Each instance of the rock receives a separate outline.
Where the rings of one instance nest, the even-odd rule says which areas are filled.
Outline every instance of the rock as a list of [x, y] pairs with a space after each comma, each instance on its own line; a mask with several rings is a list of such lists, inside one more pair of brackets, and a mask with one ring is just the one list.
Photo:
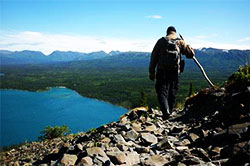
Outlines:
[[152, 134], [148, 133], [141, 133], [141, 136], [143, 140], [145, 143], [151, 145], [149, 144], [154, 144], [158, 142], [158, 140], [156, 136]]
[[150, 151], [150, 147], [136, 147], [135, 150], [136, 151], [139, 153], [149, 153]]
[[246, 142], [237, 143], [233, 145], [229, 145], [224, 147], [225, 148], [222, 148], [220, 152], [220, 156], [224, 158], [228, 158], [232, 157], [232, 156], [237, 154], [241, 149], [248, 144], [247, 140]]
[[218, 147], [214, 147], [210, 152], [211, 157], [212, 156], [216, 156], [215, 157], [219, 155], [222, 148]]
[[162, 134], [164, 130], [163, 128], [159, 128], [153, 131], [154, 135], [158, 136], [162, 136]]
[[228, 134], [232, 135], [235, 134], [241, 134], [247, 131], [250, 126], [250, 122], [246, 122], [246, 123], [239, 124], [235, 124], [229, 127], [228, 130]]
[[128, 131], [125, 136], [126, 141], [127, 140], [131, 140], [134, 141], [138, 138], [139, 134], [139, 132], [138, 134], [135, 130], [131, 129], [133, 130]]
[[110, 165], [111, 163], [109, 159], [109, 158], [101, 156], [97, 155], [99, 156], [94, 157], [93, 162], [97, 165], [106, 165], [104, 164]]
[[102, 139], [98, 142], [109, 144], [111, 141], [111, 139], [107, 137], [106, 137]]
[[127, 151], [128, 150], [128, 146], [127, 146], [124, 144], [117, 144], [117, 147], [122, 151]]
[[141, 123], [133, 122], [132, 124], [132, 128], [136, 131], [139, 132], [137, 131], [141, 131]]
[[82, 158], [78, 164], [80, 166], [92, 166], [93, 164], [93, 162], [91, 158], [87, 156], [87, 157]]
[[119, 148], [117, 147], [110, 147], [106, 149], [108, 150], [106, 151], [113, 152], [121, 152]]
[[139, 119], [142, 115], [146, 115], [147, 113], [147, 108], [143, 107], [137, 107], [139, 108], [132, 109], [128, 114], [128, 118], [131, 120]]
[[82, 151], [83, 150], [83, 146], [81, 144], [77, 144], [76, 147], [78, 150]]
[[204, 159], [202, 160], [206, 162], [210, 161], [211, 161], [211, 160], [208, 155], [206, 151], [201, 148], [195, 148], [191, 150], [191, 153], [202, 159]]
[[124, 124], [130, 123], [129, 122], [129, 121], [126, 115], [122, 115], [120, 118], [120, 122]]
[[202, 135], [203, 137], [207, 137], [209, 132], [209, 130], [203, 130], [202, 128], [201, 132], [202, 130]]
[[139, 154], [136, 152], [127, 152], [127, 156], [126, 165], [130, 166], [128, 165], [134, 165], [140, 163], [140, 161]]
[[173, 149], [173, 144], [165, 137], [166, 138], [162, 138], [164, 139], [160, 141], [157, 145], [157, 149], [161, 150], [168, 149]]
[[202, 161], [197, 157], [194, 156], [187, 159], [185, 159], [181, 162], [187, 165], [202, 165], [205, 163]]
[[191, 143], [188, 139], [184, 139], [184, 140], [178, 142], [174, 142], [175, 145], [185, 146], [190, 144]]
[[177, 146], [176, 149], [177, 150], [180, 152], [190, 149], [186, 146]]
[[15, 162], [14, 162], [13, 166], [20, 166], [19, 162], [17, 161]]
[[170, 141], [172, 143], [174, 143], [179, 142], [179, 139], [173, 136], [167, 136], [166, 139]]
[[122, 143], [126, 143], [126, 142], [121, 134], [118, 134], [114, 136], [114, 140], [118, 143], [121, 142]]
[[151, 156], [143, 162], [143, 165], [146, 166], [163, 166], [163, 165], [168, 163], [168, 160], [162, 156], [158, 155], [154, 155], [152, 156]]
[[155, 125], [153, 124], [149, 126], [147, 126], [144, 130], [144, 131], [151, 132], [156, 130], [157, 129]]
[[127, 159], [126, 155], [124, 154], [126, 153], [118, 152], [107, 152], [107, 154], [113, 164], [122, 164], [126, 163]]
[[162, 112], [158, 110], [154, 109], [151, 109], [152, 113], [157, 116], [160, 117], [162, 116]]
[[120, 127], [120, 130], [124, 131], [128, 131], [131, 127], [130, 124], [119, 123], [117, 127]]
[[87, 153], [88, 156], [93, 157], [98, 156], [99, 155], [103, 157], [108, 158], [106, 154], [103, 150], [104, 149], [102, 149], [98, 147], [91, 147], [93, 148], [88, 148], [86, 149]]
[[178, 134], [182, 133], [183, 129], [182, 127], [174, 126], [172, 130], [171, 131], [172, 134]]
[[77, 159], [77, 156], [76, 155], [64, 154], [62, 159], [61, 159], [60, 163], [63, 165], [69, 166], [70, 165], [74, 165]]
[[196, 141], [199, 137], [199, 136], [193, 133], [190, 133], [189, 136], [191, 141], [194, 142], [195, 142], [195, 139]]

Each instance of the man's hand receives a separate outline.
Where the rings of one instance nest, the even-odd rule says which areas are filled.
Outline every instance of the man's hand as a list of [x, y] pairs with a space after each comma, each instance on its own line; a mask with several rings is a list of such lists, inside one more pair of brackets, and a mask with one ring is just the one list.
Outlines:
[[195, 54], [194, 50], [193, 49], [190, 45], [189, 45], [186, 46], [187, 53], [186, 57], [190, 59], [192, 59]]
[[150, 73], [149, 75], [149, 79], [153, 81], [155, 80], [155, 73]]

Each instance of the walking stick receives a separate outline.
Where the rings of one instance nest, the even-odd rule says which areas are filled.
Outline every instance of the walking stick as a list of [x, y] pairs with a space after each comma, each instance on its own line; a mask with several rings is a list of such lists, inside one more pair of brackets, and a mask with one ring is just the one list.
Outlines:
[[[201, 71], [204, 77], [211, 87], [216, 87], [214, 85], [210, 80], [206, 74], [203, 68], [194, 55], [195, 55], [193, 50], [191, 49], [190, 49], [193, 53], [193, 57], [192, 58], [196, 64], [197, 64]], [[184, 40], [184, 39], [181, 34], [179, 34], [182, 40]]]

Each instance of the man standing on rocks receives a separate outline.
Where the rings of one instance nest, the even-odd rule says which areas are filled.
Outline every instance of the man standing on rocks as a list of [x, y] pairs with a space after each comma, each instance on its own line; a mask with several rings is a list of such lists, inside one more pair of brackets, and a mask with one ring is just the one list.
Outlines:
[[159, 39], [154, 47], [152, 52], [151, 57], [149, 68], [149, 76], [150, 80], [155, 81], [155, 70], [157, 67], [156, 78], [156, 82], [155, 87], [157, 95], [160, 108], [163, 114], [163, 120], [167, 120], [172, 112], [175, 105], [177, 92], [178, 88], [179, 76], [182, 71], [183, 71], [184, 67], [184, 61], [181, 60], [181, 54], [185, 54], [187, 58], [192, 58], [194, 55], [193, 49], [188, 45], [186, 45], [185, 41], [177, 37], [176, 31], [175, 27], [171, 26], [167, 28], [167, 36]]

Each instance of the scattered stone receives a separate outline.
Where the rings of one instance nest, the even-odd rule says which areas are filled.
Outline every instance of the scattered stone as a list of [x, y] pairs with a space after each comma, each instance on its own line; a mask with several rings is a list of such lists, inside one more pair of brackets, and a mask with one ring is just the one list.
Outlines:
[[177, 150], [180, 152], [190, 149], [186, 146], [177, 146], [176, 149]]
[[82, 151], [83, 150], [83, 146], [81, 144], [77, 144], [76, 146], [78, 150]]
[[107, 154], [113, 164], [125, 164], [127, 160], [127, 158], [125, 154], [126, 153], [118, 152], [107, 152]]
[[148, 133], [141, 133], [141, 136], [143, 140], [145, 143], [150, 145], [151, 144], [156, 144], [158, 141], [156, 136], [152, 134]]
[[156, 130], [157, 129], [155, 125], [153, 124], [151, 125], [146, 127], [144, 131], [151, 132]]
[[87, 156], [87, 157], [82, 158], [80, 162], [77, 164], [80, 166], [92, 166], [93, 164], [93, 162], [91, 158]]
[[138, 132], [141, 131], [141, 123], [134, 122], [133, 124], [132, 122], [132, 128], [136, 131]]
[[93, 148], [88, 148], [86, 149], [87, 153], [88, 156], [93, 157], [100, 155], [100, 156], [108, 158], [107, 157], [107, 156], [105, 152], [103, 151], [104, 150], [99, 147], [91, 147]]
[[169, 161], [165, 158], [162, 156], [158, 155], [155, 155], [151, 156], [143, 162], [143, 165], [148, 166], [163, 166], [163, 165], [168, 163]]
[[104, 143], [109, 144], [111, 141], [111, 139], [107, 137], [104, 138], [99, 141], [102, 143]]
[[209, 158], [209, 156], [206, 151], [201, 148], [195, 148], [191, 150], [191, 153], [196, 155], [198, 157], [202, 159], [203, 159], [203, 161], [207, 162], [212, 160]]
[[162, 138], [164, 139], [157, 144], [157, 149], [161, 150], [168, 149], [173, 149], [173, 144], [166, 138]]
[[191, 143], [188, 139], [184, 139], [184, 140], [178, 142], [174, 142], [175, 145], [185, 146], [190, 144]]
[[131, 140], [134, 141], [138, 138], [139, 134], [139, 132], [138, 134], [135, 130], [131, 129], [133, 130], [128, 131], [125, 136], [126, 141], [127, 140]]
[[195, 139], [196, 141], [199, 137], [199, 136], [193, 133], [190, 133], [189, 136], [190, 136], [190, 140], [193, 142], [195, 142]]
[[114, 136], [114, 140], [118, 143], [118, 142], [125, 143], [126, 143], [126, 142], [121, 134], [116, 135]]
[[64, 154], [62, 160], [59, 162], [63, 165], [68, 165], [66, 166], [73, 165], [74, 165], [77, 159], [77, 156], [76, 155]]
[[129, 165], [134, 165], [140, 163], [140, 161], [139, 154], [136, 152], [127, 152], [127, 157], [126, 164]]

